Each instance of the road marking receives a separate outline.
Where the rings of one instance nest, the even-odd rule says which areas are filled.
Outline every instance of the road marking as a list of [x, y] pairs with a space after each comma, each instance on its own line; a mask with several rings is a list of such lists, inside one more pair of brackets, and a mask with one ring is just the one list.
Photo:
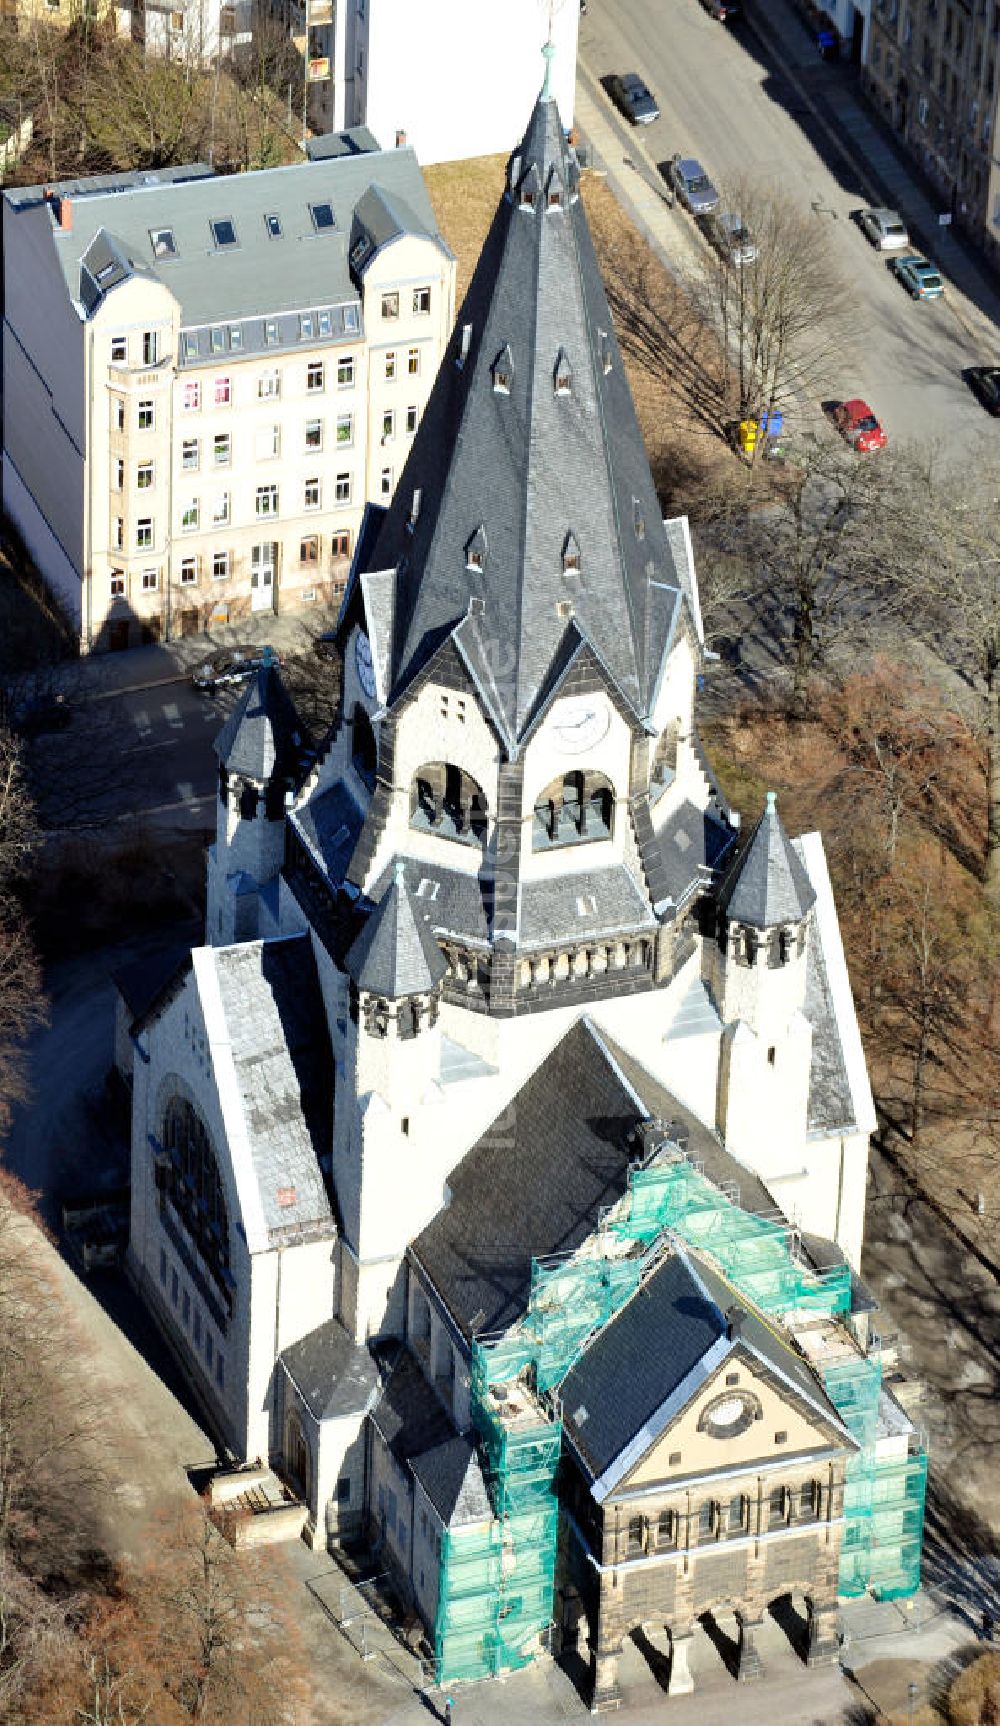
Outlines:
[[183, 728], [184, 722], [176, 702], [170, 702], [164, 704], [161, 710], [164, 718], [173, 729]]
[[142, 739], [151, 734], [153, 728], [149, 713], [144, 709], [138, 709], [132, 714], [133, 724]]
[[[190, 782], [178, 782], [176, 788], [179, 799], [183, 802], [188, 802], [195, 801], [194, 785]], [[199, 801], [203, 801], [207, 799], [199, 799]]]

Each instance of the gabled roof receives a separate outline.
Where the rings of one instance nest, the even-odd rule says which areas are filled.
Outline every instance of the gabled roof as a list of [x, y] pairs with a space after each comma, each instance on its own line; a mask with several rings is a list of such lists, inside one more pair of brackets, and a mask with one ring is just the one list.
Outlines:
[[371, 914], [347, 953], [345, 967], [359, 988], [391, 1000], [431, 991], [447, 971], [447, 963], [424, 916], [417, 908], [406, 881], [405, 865], [398, 865], [393, 881]]
[[492, 1519], [492, 1509], [474, 1445], [466, 1437], [456, 1436], [413, 1458], [410, 1465], [414, 1475], [444, 1525], [453, 1526]]
[[[463, 654], [512, 754], [535, 711], [570, 622], [606, 667], [630, 712], [644, 718], [674, 617], [680, 578], [664, 527], [579, 192], [579, 165], [565, 140], [556, 103], [543, 93], [508, 170], [507, 185], [407, 463], [376, 543], [357, 561], [360, 572], [395, 571], [390, 700], [403, 693], [443, 638], [461, 625]], [[482, 528], [483, 556], [473, 543]]]
[[356, 1343], [338, 1318], [332, 1318], [280, 1352], [279, 1360], [309, 1410], [318, 1421], [340, 1418], [365, 1412], [375, 1400], [379, 1382], [375, 1363], [367, 1346]]
[[804, 865], [788, 838], [777, 810], [775, 793], [769, 792], [761, 815], [746, 846], [734, 863], [720, 891], [719, 908], [732, 921], [763, 930], [801, 921], [815, 902], [816, 894]]
[[266, 664], [257, 669], [215, 742], [216, 754], [228, 772], [264, 784], [275, 778], [293, 781], [299, 777], [305, 754], [310, 750], [310, 740], [275, 665]]

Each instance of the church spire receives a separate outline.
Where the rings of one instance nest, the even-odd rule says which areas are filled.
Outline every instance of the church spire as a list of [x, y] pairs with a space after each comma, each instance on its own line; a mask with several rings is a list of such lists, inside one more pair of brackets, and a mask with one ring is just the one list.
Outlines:
[[360, 576], [372, 571], [393, 572], [389, 700], [399, 697], [445, 638], [452, 634], [511, 757], [575, 647], [586, 641], [607, 669], [625, 706], [641, 721], [649, 716], [662, 659], [678, 616], [681, 580], [665, 530], [579, 191], [580, 165], [565, 136], [551, 85], [552, 40], [546, 44], [546, 80], [520, 144], [509, 159], [505, 190], [391, 507], [359, 556], [341, 630], [349, 629], [363, 603]]
[[803, 864], [789, 841], [777, 810], [777, 800], [774, 791], [767, 791], [764, 809], [745, 848], [735, 862], [720, 891], [719, 908], [729, 921], [760, 931], [800, 922], [815, 902], [816, 894]]

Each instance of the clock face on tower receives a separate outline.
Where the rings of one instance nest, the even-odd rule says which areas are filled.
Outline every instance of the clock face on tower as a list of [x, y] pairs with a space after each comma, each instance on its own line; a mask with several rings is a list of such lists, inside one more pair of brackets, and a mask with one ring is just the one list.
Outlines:
[[367, 635], [360, 630], [356, 637], [355, 655], [357, 674], [363, 691], [369, 699], [374, 697], [376, 688], [371, 647]]
[[576, 699], [562, 703], [553, 725], [553, 738], [556, 747], [563, 753], [578, 754], [593, 747], [603, 739], [609, 728], [610, 716], [607, 703], [599, 696]]

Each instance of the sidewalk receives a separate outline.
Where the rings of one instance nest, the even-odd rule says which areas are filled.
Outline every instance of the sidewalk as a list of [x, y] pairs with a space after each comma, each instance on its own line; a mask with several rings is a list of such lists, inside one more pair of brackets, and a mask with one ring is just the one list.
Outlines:
[[898, 208], [912, 235], [983, 317], [982, 333], [996, 341], [1000, 315], [1000, 284], [984, 257], [956, 230], [939, 224], [939, 215], [948, 206], [944, 195], [934, 188], [893, 131], [863, 95], [857, 68], [844, 61], [833, 63], [821, 61], [812, 34], [791, 0], [746, 0], [745, 21], [797, 91], [870, 202]]

